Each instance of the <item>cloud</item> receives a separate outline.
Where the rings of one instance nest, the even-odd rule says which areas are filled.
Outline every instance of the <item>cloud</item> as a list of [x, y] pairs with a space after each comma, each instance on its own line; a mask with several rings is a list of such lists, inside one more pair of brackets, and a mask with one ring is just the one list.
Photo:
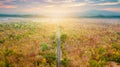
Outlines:
[[103, 10], [113, 11], [116, 12], [120, 12], [120, 8], [104, 8]]
[[31, 8], [22, 10], [22, 12], [32, 12], [37, 11], [41, 11], [41, 9], [37, 7], [35, 7]]
[[112, 5], [116, 5], [120, 4], [120, 0], [43, 0], [44, 2], [51, 3], [55, 4], [58, 3], [58, 5], [63, 4], [67, 4], [68, 3], [69, 4], [70, 2], [70, 7], [72, 3], [74, 7], [75, 6], [79, 6], [90, 5], [101, 6]]
[[84, 1], [91, 5], [98, 6], [110, 6], [119, 5], [120, 4], [120, 0], [86, 0]]
[[104, 3], [96, 4], [97, 5], [105, 6], [108, 5], [119, 5], [120, 3], [120, 2], [106, 2], [108, 3]]
[[7, 5], [0, 2], [0, 8], [17, 8], [17, 6], [13, 5]]
[[[29, 12], [33, 13], [32, 12], [36, 13], [37, 11], [38, 13], [47, 11], [49, 11], [45, 9], [47, 9], [51, 10], [51, 8], [60, 8], [58, 9], [62, 8], [60, 9], [64, 8], [67, 9], [65, 8], [74, 9], [72, 10], [76, 9], [76, 11], [80, 9], [81, 11], [87, 9], [98, 9], [111, 7], [111, 9], [110, 8], [108, 9], [103, 9], [105, 10], [118, 11], [116, 10], [120, 11], [119, 10], [118, 8], [114, 9], [116, 8], [114, 7], [120, 7], [120, 0], [0, 0], [0, 9], [1, 9], [3, 10], [0, 10], [1, 11], [3, 11], [4, 12], [6, 9], [13, 8], [17, 9], [12, 11], [11, 9], [12, 13], [14, 11], [18, 12], [16, 11], [20, 11], [24, 13], [24, 12], [28, 13]], [[113, 6], [114, 8], [113, 10], [112, 8]], [[5, 8], [5, 10], [4, 9], [1, 8]], [[20, 8], [17, 8], [18, 7]], [[81, 9], [82, 8], [84, 9]]]
[[87, 3], [70, 3], [68, 4], [63, 4], [60, 6], [65, 7], [80, 7], [88, 5]]
[[119, 0], [85, 0], [86, 2], [93, 3], [100, 3], [113, 2], [119, 2]]
[[8, 4], [17, 5], [23, 7], [24, 5], [28, 6], [27, 5], [35, 6], [39, 5], [44, 6], [49, 5], [47, 6], [51, 5], [51, 4], [56, 6], [57, 4], [58, 6], [61, 5], [59, 6], [63, 5], [64, 6], [66, 4], [65, 8], [67, 6], [73, 7], [71, 6], [75, 7], [89, 5], [87, 6], [91, 5], [100, 6], [112, 5], [116, 5], [120, 4], [120, 0], [0, 0], [0, 2], [7, 2], [7, 6]]
[[66, 3], [75, 2], [77, 0], [44, 0], [45, 2], [56, 3]]
[[17, 0], [0, 0], [0, 2], [12, 2]]

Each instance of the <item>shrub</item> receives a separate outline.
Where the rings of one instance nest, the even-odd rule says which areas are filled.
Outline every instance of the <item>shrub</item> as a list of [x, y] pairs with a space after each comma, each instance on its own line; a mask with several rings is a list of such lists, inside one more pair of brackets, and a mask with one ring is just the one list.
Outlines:
[[97, 61], [95, 60], [90, 60], [90, 67], [99, 67], [99, 65]]
[[10, 34], [8, 35], [9, 39], [20, 40], [22, 37], [22, 35], [18, 34]]
[[64, 67], [68, 67], [68, 61], [70, 61], [66, 58], [64, 58], [61, 62]]
[[6, 40], [0, 40], [0, 44], [3, 44], [5, 41]]
[[117, 32], [118, 35], [120, 35], [120, 32]]
[[15, 53], [13, 51], [8, 49], [7, 47], [4, 53], [5, 59], [5, 67], [10, 67], [10, 65], [7, 58], [9, 55]]
[[10, 65], [7, 58], [5, 56], [5, 67], [10, 67]]
[[64, 43], [67, 38], [67, 35], [66, 34], [62, 34], [61, 37], [61, 42]]
[[44, 58], [46, 58], [47, 63], [52, 64], [54, 64], [56, 61], [56, 54], [52, 53], [51, 53], [44, 55]]
[[20, 34], [16, 34], [18, 35], [15, 35], [15, 39], [19, 40], [20, 39], [22, 38]]
[[5, 29], [0, 29], [0, 32], [3, 32], [4, 30]]
[[2, 61], [0, 61], [0, 67], [5, 67], [5, 63]]
[[42, 43], [44, 44], [41, 44], [41, 47], [43, 51], [47, 50], [48, 48], [47, 44], [46, 43]]
[[12, 50], [9, 50], [7, 47], [4, 53], [5, 56], [11, 55], [16, 53]]
[[120, 46], [116, 43], [114, 43], [116, 42], [112, 43], [112, 47], [116, 49], [116, 50], [120, 50]]
[[104, 58], [107, 58], [107, 61], [113, 61], [119, 63], [120, 63], [120, 52], [118, 51], [113, 52], [111, 55], [108, 55]]
[[90, 67], [104, 67], [106, 63], [107, 60], [106, 59], [104, 56], [106, 54], [107, 50], [104, 48], [101, 47], [99, 48], [92, 50], [96, 52], [94, 53], [93, 53], [91, 58], [89, 62], [90, 63]]

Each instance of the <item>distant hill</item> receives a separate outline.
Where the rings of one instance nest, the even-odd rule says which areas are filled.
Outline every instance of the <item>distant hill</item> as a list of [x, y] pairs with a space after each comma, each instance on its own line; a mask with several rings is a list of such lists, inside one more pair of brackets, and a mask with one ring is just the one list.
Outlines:
[[47, 16], [39, 15], [24, 15], [12, 14], [0, 14], [0, 17], [42, 17], [40, 18], [45, 17]]
[[120, 18], [120, 12], [115, 12], [102, 10], [86, 10], [88, 11], [81, 12], [78, 14], [77, 12], [76, 17], [81, 17], [94, 18]]

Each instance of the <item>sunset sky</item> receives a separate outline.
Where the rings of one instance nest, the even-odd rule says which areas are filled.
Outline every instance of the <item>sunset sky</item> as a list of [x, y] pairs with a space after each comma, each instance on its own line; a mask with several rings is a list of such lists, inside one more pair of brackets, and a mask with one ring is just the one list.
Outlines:
[[0, 13], [9, 14], [46, 14], [59, 13], [64, 14], [69, 13], [80, 12], [86, 10], [104, 10], [116, 12], [120, 12], [120, 0], [0, 0]]

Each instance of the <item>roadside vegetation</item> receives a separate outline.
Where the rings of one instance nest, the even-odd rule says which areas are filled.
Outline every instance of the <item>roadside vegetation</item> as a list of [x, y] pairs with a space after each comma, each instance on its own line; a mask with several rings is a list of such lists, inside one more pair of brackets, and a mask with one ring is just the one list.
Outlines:
[[120, 23], [113, 24], [109, 23], [88, 22], [84, 23], [83, 21], [78, 22], [70, 21], [65, 21], [61, 22], [55, 23], [47, 22], [1, 22], [0, 25], [0, 67], [56, 67], [56, 38], [57, 24], [59, 23], [60, 27], [61, 37], [61, 42], [62, 56], [61, 63], [62, 67], [109, 67], [112, 65], [114, 65], [114, 63], [119, 66], [120, 62]]

